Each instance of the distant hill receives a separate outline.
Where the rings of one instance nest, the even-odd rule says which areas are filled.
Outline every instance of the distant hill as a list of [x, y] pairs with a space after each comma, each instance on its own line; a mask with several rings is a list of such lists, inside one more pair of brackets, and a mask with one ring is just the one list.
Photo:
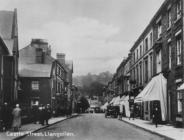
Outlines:
[[89, 73], [87, 75], [77, 76], [73, 78], [73, 84], [79, 87], [83, 87], [85, 86], [87, 87], [91, 85], [92, 83], [97, 82], [101, 84], [105, 85], [112, 79], [113, 75], [114, 74], [112, 74], [108, 71], [100, 73], [98, 75]]
[[112, 79], [113, 75], [112, 73], [111, 75], [111, 73], [107, 71], [108, 72], [104, 72], [97, 74], [99, 75], [89, 73], [86, 75], [81, 76], [77, 76], [73, 78], [73, 84], [74, 84], [78, 87], [78, 91], [84, 96], [88, 96], [91, 100], [94, 96], [102, 97], [105, 84], [106, 86], [108, 82]]

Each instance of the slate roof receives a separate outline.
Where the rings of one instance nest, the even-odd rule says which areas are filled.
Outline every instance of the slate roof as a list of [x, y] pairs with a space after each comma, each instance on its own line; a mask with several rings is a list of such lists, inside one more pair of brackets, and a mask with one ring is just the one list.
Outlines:
[[18, 37], [17, 26], [17, 19], [16, 10], [14, 11], [0, 11], [0, 35], [2, 38], [8, 49], [10, 54], [12, 54], [13, 51], [19, 48], [14, 48], [19, 46], [14, 46], [14, 44], [17, 42], [14, 42], [15, 37]]
[[22, 77], [38, 77], [49, 78], [51, 76], [52, 64], [20, 64], [19, 67], [19, 76]]

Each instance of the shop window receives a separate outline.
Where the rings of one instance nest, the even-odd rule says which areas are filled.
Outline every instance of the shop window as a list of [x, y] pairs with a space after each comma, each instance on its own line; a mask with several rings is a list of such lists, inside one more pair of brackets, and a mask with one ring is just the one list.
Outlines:
[[32, 81], [31, 86], [32, 86], [32, 90], [39, 90], [39, 81]]
[[182, 94], [183, 93], [179, 92], [177, 94], [177, 112], [178, 114], [182, 114]]

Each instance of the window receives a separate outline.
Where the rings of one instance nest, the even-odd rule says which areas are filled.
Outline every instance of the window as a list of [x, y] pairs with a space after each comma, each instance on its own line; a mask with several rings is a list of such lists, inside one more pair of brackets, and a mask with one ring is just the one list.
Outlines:
[[150, 75], [152, 78], [153, 74], [153, 57], [151, 53], [150, 55]]
[[171, 9], [169, 9], [168, 12], [168, 28], [170, 28], [172, 23], [171, 22]]
[[136, 67], [136, 73], [137, 71], [136, 75], [138, 75], [136, 77], [136, 81], [138, 85], [139, 81], [139, 73], [138, 64]]
[[39, 81], [32, 81], [31, 86], [32, 86], [32, 90], [39, 90]]
[[153, 33], [151, 31], [150, 36], [150, 47], [154, 46], [153, 45]]
[[145, 41], [145, 53], [148, 49], [148, 38], [146, 38]]
[[139, 58], [138, 53], [139, 55], [138, 48], [137, 51], [137, 61]]
[[159, 73], [162, 71], [162, 59], [161, 50], [159, 50], [156, 54], [156, 72]]
[[139, 66], [139, 76], [140, 78], [139, 77], [140, 81], [140, 85], [142, 85], [142, 63], [140, 63]]
[[179, 92], [177, 94], [177, 104], [178, 108], [177, 106], [177, 112], [178, 114], [182, 114], [182, 94], [183, 93]]
[[142, 45], [140, 45], [140, 58], [142, 55]]
[[148, 59], [146, 57], [145, 62], [145, 83], [149, 82], [148, 81]]
[[171, 54], [172, 56], [171, 43], [168, 44], [169, 57], [169, 69], [171, 69], [171, 63], [172, 58]]
[[181, 44], [182, 46], [181, 36], [178, 36], [176, 42], [177, 44], [176, 45], [177, 59], [177, 65], [181, 65]]
[[158, 34], [157, 32], [157, 38], [159, 39], [161, 36], [162, 31], [162, 27], [161, 20], [157, 23], [157, 30]]
[[180, 19], [181, 15], [181, 0], [180, 0], [177, 2], [177, 6], [176, 11], [177, 9], [176, 13], [177, 11], [177, 19]]
[[136, 77], [135, 73], [135, 69], [133, 69], [133, 78], [135, 81], [135, 75]]

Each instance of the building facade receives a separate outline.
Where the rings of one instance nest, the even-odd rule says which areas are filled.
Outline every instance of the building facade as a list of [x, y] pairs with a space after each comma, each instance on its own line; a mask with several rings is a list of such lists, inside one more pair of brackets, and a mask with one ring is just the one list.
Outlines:
[[31, 107], [35, 105], [43, 105], [50, 104], [53, 111], [55, 112], [60, 111], [60, 112], [66, 109], [67, 105], [67, 96], [66, 92], [67, 90], [65, 85], [67, 72], [65, 68], [58, 60], [54, 59], [51, 55], [51, 48], [46, 40], [38, 39], [33, 39], [31, 43], [31, 44], [24, 48], [19, 51], [20, 56], [19, 63], [19, 102], [24, 106]]
[[[184, 82], [184, 49], [183, 45], [184, 39], [183, 40], [184, 32], [184, 18], [183, 14], [184, 10], [184, 0], [165, 0], [159, 9], [153, 17], [145, 29], [136, 41], [130, 50], [129, 61], [129, 70], [126, 72], [129, 77], [125, 78], [129, 81], [124, 80], [126, 79], [120, 81], [119, 85], [125, 85], [119, 89], [126, 91], [131, 90], [131, 96], [136, 97], [153, 78], [161, 73], [163, 74], [167, 81], [167, 92], [166, 96], [167, 104], [167, 122], [174, 124], [177, 122], [179, 122], [184, 125], [184, 92], [177, 90], [180, 85]], [[141, 104], [142, 108], [142, 119], [151, 120], [153, 103], [151, 102], [144, 102]], [[114, 74], [120, 76], [120, 69], [126, 69], [127, 65], [119, 65], [123, 68], [118, 67], [118, 71]], [[123, 76], [127, 75], [124, 72]]]

